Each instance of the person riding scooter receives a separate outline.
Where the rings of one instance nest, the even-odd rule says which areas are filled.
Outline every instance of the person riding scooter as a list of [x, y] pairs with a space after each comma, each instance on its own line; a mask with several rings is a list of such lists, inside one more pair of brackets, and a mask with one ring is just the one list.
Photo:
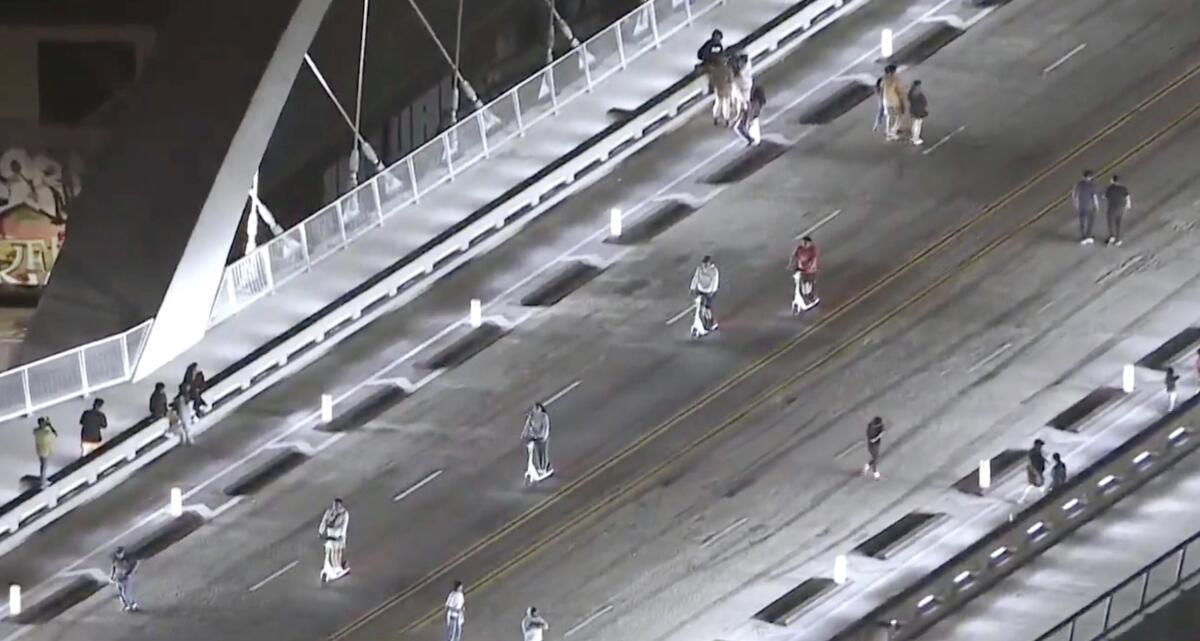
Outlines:
[[795, 291], [792, 304], [792, 311], [797, 314], [812, 308], [818, 304], [820, 300], [815, 290], [815, 284], [819, 262], [820, 252], [810, 236], [805, 236], [795, 250], [789, 261], [789, 266], [792, 271], [795, 284]]

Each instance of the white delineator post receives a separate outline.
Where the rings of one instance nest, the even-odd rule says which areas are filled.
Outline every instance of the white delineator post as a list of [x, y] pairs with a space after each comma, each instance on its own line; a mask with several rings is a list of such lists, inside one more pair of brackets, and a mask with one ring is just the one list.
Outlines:
[[170, 492], [169, 514], [173, 517], [177, 518], [181, 516], [183, 512], [183, 500], [181, 488], [173, 487]]
[[1131, 364], [1127, 364], [1123, 366], [1122, 388], [1125, 393], [1132, 393], [1135, 389], [1135, 366]]
[[333, 396], [330, 394], [322, 394], [321, 399], [321, 419], [322, 423], [327, 424], [331, 422], [333, 418]]
[[22, 613], [21, 590], [21, 586], [18, 584], [10, 584], [9, 589], [9, 616], [16, 616]]
[[884, 59], [889, 58], [894, 54], [893, 43], [893, 31], [889, 27], [881, 30], [881, 45], [880, 43], [881, 54]]
[[978, 479], [978, 483], [981, 490], [985, 490], [991, 487], [991, 478], [990, 459], [981, 459], [979, 463]]
[[833, 579], [836, 585], [842, 585], [846, 583], [848, 579], [848, 563], [846, 555], [837, 555], [834, 560]]
[[472, 299], [470, 302], [470, 323], [473, 328], [479, 328], [482, 324], [482, 305], [480, 299]]
[[609, 233], [610, 237], [614, 238], [618, 238], [621, 236], [623, 229], [623, 219], [622, 221], [623, 211], [619, 208], [613, 208], [610, 210]]

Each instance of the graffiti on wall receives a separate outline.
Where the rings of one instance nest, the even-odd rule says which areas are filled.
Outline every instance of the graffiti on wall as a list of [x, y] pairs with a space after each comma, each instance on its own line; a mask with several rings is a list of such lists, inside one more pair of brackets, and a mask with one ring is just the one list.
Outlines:
[[76, 172], [66, 170], [62, 163], [46, 152], [31, 152], [22, 148], [9, 148], [0, 153], [0, 284], [39, 287], [45, 285], [63, 242], [70, 203], [79, 195], [80, 185]]

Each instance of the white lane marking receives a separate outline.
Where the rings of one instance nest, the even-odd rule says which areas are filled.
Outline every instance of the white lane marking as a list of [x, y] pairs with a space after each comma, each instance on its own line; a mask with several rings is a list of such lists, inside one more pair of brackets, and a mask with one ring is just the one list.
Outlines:
[[671, 325], [694, 311], [695, 307], [695, 303], [683, 310], [666, 321], [665, 325]]
[[438, 469], [403, 491], [397, 494], [393, 497], [392, 502], [398, 502], [409, 496], [437, 478], [445, 471], [441, 469]]
[[844, 458], [856, 450], [861, 446], [862, 442], [857, 440], [845, 447], [845, 448], [835, 456], [835, 460], [839, 460]]
[[1084, 49], [1087, 45], [1086, 43], [1082, 43], [1050, 65], [1043, 69], [1042, 76], [1046, 76], [1065, 63], [1075, 55]]
[[1044, 304], [1038, 309], [1036, 313], [1041, 313], [1048, 309], [1055, 304], [1056, 300], [1052, 299]]
[[294, 559], [293, 561], [260, 581], [249, 588], [248, 592], [254, 592], [256, 591], [267, 583], [292, 569], [298, 565], [299, 561]]
[[964, 130], [966, 126], [961, 126], [956, 129], [948, 133], [932, 145], [922, 151], [922, 155], [929, 155], [939, 148], [957, 134]]
[[994, 351], [976, 363], [968, 369], [968, 373], [972, 373], [984, 366], [988, 363], [996, 358], [1012, 347], [1012, 342], [1006, 342]]
[[573, 626], [564, 633], [564, 637], [568, 637], [600, 617], [612, 611], [614, 608], [610, 603]]
[[582, 380], [577, 380], [561, 390], [543, 402], [543, 405], [548, 406], [560, 399], [580, 385], [582, 384]]
[[[784, 116], [797, 105], [867, 60], [874, 58], [880, 47], [874, 47], [844, 67], [763, 120], [764, 125]], [[632, 214], [655, 202], [655, 198], [669, 191], [711, 162], [735, 147], [745, 146], [739, 139], [730, 142], [702, 162], [693, 164], [692, 167], [626, 212], [626, 222]], [[109, 541], [82, 556], [63, 570], [68, 571], [77, 568], [98, 552], [107, 550], [119, 540], [157, 517], [159, 510], [148, 515]], [[400, 358], [379, 369], [375, 374], [335, 399], [335, 404], [347, 398], [388, 370], [398, 365], [423, 348], [423, 344]], [[263, 450], [265, 445], [215, 474], [188, 493], [185, 498], [200, 490], [239, 466], [243, 465]], [[487, 304], [498, 301], [555, 266], [556, 261], [549, 261], [542, 267], [519, 280]], [[320, 411], [316, 410], [268, 441], [275, 442], [320, 419]], [[921, 19], [935, 14], [955, 0], [943, 0], [921, 16], [895, 31], [894, 36], [904, 34], [920, 23]], [[590, 242], [608, 234], [608, 229], [606, 225], [561, 254], [571, 254]], [[969, 28], [991, 12], [995, 7], [989, 7], [967, 22]], [[0, 641], [12, 641], [33, 628], [25, 628]], [[460, 323], [455, 323], [438, 334], [430, 343], [452, 330]], [[432, 373], [420, 382], [425, 383], [439, 376], [444, 370]], [[616, 261], [633, 249], [629, 248], [618, 253], [612, 260]], [[690, 308], [683, 313], [691, 312]]]
[[718, 540], [745, 524], [749, 519], [745, 517], [742, 517], [720, 531], [705, 538], [700, 545], [701, 548], [707, 548]]
[[964, 31], [972, 27], [980, 21], [985, 18], [998, 8], [997, 6], [993, 5], [984, 9], [968, 20], [963, 23], [962, 28]]
[[810, 235], [844, 211], [841, 209], [837, 209], [819, 221], [807, 230], [799, 234], [794, 238], [799, 239]]
[[203, 504], [189, 504], [184, 506], [185, 511], [189, 511], [197, 514], [207, 521], [212, 520], [241, 503], [247, 497], [241, 496], [235, 496], [224, 503], [217, 508], [212, 509]]

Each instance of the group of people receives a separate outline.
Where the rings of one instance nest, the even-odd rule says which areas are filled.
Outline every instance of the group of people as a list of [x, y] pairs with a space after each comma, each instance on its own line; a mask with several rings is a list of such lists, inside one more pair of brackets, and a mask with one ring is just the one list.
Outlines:
[[[445, 622], [445, 641], [461, 641], [465, 617], [465, 597], [463, 581], [454, 581], [452, 589], [444, 602]], [[535, 606], [527, 608], [520, 624], [524, 641], [543, 641], [543, 634], [551, 627]]]
[[1122, 246], [1121, 225], [1124, 216], [1132, 207], [1132, 199], [1130, 191], [1116, 174], [1111, 176], [1110, 183], [1102, 194], [1095, 182], [1095, 173], [1090, 170], [1085, 170], [1071, 192], [1071, 199], [1078, 216], [1081, 246], [1094, 244], [1093, 227], [1095, 217], [1101, 207], [1102, 197], [1106, 208], [1106, 216], [1108, 229], [1107, 246]]
[[873, 131], [878, 131], [882, 125], [888, 141], [900, 140], [906, 132], [913, 145], [922, 145], [924, 141], [921, 136], [924, 121], [928, 114], [928, 100], [925, 96], [921, 80], [914, 80], [910, 86], [906, 86], [899, 74], [895, 64], [889, 64], [885, 67], [883, 76], [876, 80], [875, 91], [878, 102]]
[[736, 49], [725, 49], [723, 42], [723, 32], [714, 29], [709, 39], [697, 50], [698, 68], [705, 73], [716, 96], [713, 108], [714, 125], [732, 127], [751, 147], [761, 143], [760, 115], [766, 102], [765, 92], [754, 83], [751, 60], [748, 54]]

